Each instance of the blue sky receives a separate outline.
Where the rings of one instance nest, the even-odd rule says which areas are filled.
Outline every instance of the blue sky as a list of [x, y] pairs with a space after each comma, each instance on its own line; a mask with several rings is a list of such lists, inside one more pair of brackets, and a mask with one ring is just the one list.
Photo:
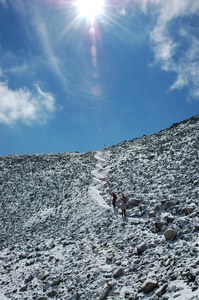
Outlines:
[[91, 20], [79, 12], [77, 0], [0, 0], [0, 155], [38, 153], [82, 152], [99, 149], [141, 136], [151, 134], [199, 113], [199, 0], [105, 0], [102, 13]]

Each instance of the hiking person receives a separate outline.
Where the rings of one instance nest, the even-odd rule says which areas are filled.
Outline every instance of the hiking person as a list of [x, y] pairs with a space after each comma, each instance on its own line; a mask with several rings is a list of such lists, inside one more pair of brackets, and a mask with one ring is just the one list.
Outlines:
[[114, 210], [116, 206], [117, 195], [113, 192], [111, 193], [112, 199], [112, 203]]
[[122, 211], [122, 217], [126, 217], [126, 213], [127, 203], [128, 199], [126, 195], [125, 197], [122, 193], [122, 200], [121, 198], [122, 202], [120, 207]]

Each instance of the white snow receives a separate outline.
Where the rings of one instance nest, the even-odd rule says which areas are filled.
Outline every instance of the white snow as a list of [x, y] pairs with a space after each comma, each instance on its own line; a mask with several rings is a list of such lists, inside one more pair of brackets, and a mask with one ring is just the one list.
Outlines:
[[1, 293], [0, 291], [0, 300], [7, 300], [9, 299], [2, 294]]
[[[88, 300], [123, 300], [128, 299], [175, 300], [199, 300], [199, 207], [198, 203], [199, 191], [199, 155], [198, 151], [199, 131], [199, 117], [195, 117], [153, 135], [133, 140], [105, 149], [82, 154], [76, 153], [0, 157], [0, 300], [37, 300], [41, 299]], [[122, 218], [119, 206], [121, 192], [129, 196], [129, 205], [135, 200], [140, 200], [137, 206], [129, 206], [126, 219]], [[164, 231], [170, 228], [176, 230], [178, 236], [173, 240], [165, 240]], [[159, 283], [157, 287], [146, 294], [141, 288], [150, 281]], [[110, 194], [114, 191], [118, 195], [117, 206], [113, 211]]]
[[44, 222], [46, 218], [53, 214], [54, 212], [54, 208], [49, 208], [47, 209], [47, 208], [40, 211], [35, 215], [31, 217], [28, 221], [26, 220], [24, 224], [25, 227], [30, 227], [34, 225], [32, 224], [36, 224], [40, 222]]
[[109, 153], [106, 153], [105, 157], [100, 151], [97, 151], [94, 157], [96, 158], [97, 162], [95, 167], [91, 172], [91, 173], [93, 176], [93, 180], [90, 186], [89, 187], [89, 194], [92, 198], [94, 202], [94, 206], [96, 201], [99, 206], [100, 206], [107, 209], [110, 209], [110, 205], [109, 207], [106, 202], [101, 195], [101, 190], [103, 185], [107, 182], [108, 178], [108, 174], [110, 169], [109, 162], [108, 157], [109, 159]]

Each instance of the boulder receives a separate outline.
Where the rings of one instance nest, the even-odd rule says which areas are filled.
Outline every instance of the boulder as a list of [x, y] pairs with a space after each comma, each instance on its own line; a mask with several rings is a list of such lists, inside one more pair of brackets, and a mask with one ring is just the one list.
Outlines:
[[19, 260], [22, 260], [27, 258], [27, 255], [24, 253], [20, 253], [19, 256]]
[[143, 284], [141, 290], [146, 294], [150, 293], [152, 291], [156, 288], [158, 287], [158, 282], [155, 280], [151, 279], [147, 279]]
[[113, 276], [115, 277], [113, 278], [117, 278], [120, 277], [123, 273], [123, 268], [120, 268], [116, 270]]
[[192, 206], [186, 206], [188, 207], [184, 207], [182, 210], [182, 212], [186, 214], [187, 215], [191, 214], [194, 210], [196, 208]]
[[173, 200], [168, 200], [164, 201], [161, 201], [161, 204], [165, 206], [166, 209], [173, 208], [171, 207], [176, 207], [177, 203], [178, 205], [177, 201]]
[[35, 277], [31, 274], [26, 278], [25, 279], [25, 283], [27, 283], [33, 280], [34, 278]]
[[54, 290], [52, 290], [48, 292], [47, 295], [48, 297], [53, 298], [57, 296], [57, 292]]
[[62, 281], [62, 279], [58, 277], [54, 279], [53, 278], [52, 285], [53, 286], [59, 285]]
[[147, 249], [147, 247], [145, 243], [143, 243], [137, 246], [137, 254], [140, 255]]
[[26, 285], [22, 286], [19, 290], [21, 291], [19, 292], [23, 292], [27, 291], [28, 286]]
[[154, 218], [156, 214], [154, 210], [150, 210], [152, 211], [149, 211], [149, 218]]
[[140, 205], [142, 201], [137, 199], [133, 199], [129, 200], [128, 204], [128, 208], [132, 208]]
[[110, 288], [108, 285], [103, 291], [100, 297], [100, 300], [106, 300], [108, 296]]
[[195, 231], [199, 230], [199, 222], [197, 222], [194, 224], [193, 231]]
[[35, 262], [35, 260], [33, 259], [29, 259], [31, 260], [26, 261], [26, 266], [30, 266], [34, 264]]
[[196, 271], [191, 268], [186, 272], [186, 276], [189, 282], [194, 282], [197, 276], [196, 273]]
[[167, 287], [168, 289], [168, 285], [166, 282], [165, 284], [161, 286], [157, 289], [155, 293], [157, 296], [161, 296], [166, 293]]
[[174, 240], [175, 239], [177, 235], [177, 231], [174, 229], [167, 229], [164, 233], [165, 239], [168, 240]]
[[50, 287], [51, 289], [51, 284], [52, 283], [48, 282], [44, 285], [43, 290], [45, 293]]

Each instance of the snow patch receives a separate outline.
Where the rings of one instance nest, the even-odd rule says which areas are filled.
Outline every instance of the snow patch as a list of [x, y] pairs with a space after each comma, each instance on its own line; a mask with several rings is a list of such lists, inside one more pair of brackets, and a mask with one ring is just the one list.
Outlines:
[[38, 224], [36, 223], [44, 222], [47, 218], [53, 214], [54, 214], [54, 208], [47, 208], [45, 209], [44, 209], [40, 211], [34, 216], [31, 217], [24, 225], [24, 227], [30, 227], [34, 225], [32, 224]]
[[100, 151], [97, 151], [95, 155], [95, 159], [97, 159], [97, 162], [95, 168], [92, 170], [93, 180], [90, 186], [89, 187], [89, 194], [94, 201], [95, 202], [102, 208], [111, 209], [111, 208], [106, 202], [101, 195], [102, 188], [103, 186], [107, 181], [110, 168], [108, 160], [109, 154], [110, 153], [106, 153], [106, 155], [102, 155], [104, 154]]

